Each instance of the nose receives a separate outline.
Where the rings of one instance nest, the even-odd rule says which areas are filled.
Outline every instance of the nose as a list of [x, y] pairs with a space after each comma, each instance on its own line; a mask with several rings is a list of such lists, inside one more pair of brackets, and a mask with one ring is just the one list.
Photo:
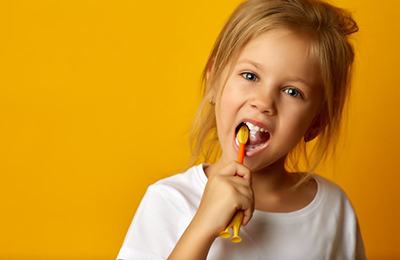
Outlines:
[[255, 92], [250, 104], [252, 108], [257, 110], [261, 113], [271, 116], [275, 115], [277, 112], [275, 99], [273, 91], [269, 90], [266, 90], [265, 88], [260, 88], [260, 90]]

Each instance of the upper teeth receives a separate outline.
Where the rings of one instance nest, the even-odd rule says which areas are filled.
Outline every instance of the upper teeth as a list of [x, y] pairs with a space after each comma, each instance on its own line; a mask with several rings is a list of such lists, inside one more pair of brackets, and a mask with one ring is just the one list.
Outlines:
[[249, 122], [245, 122], [245, 124], [246, 124], [250, 131], [251, 132], [256, 132], [260, 131], [262, 132], [266, 132], [268, 131], [263, 128], [255, 125]]

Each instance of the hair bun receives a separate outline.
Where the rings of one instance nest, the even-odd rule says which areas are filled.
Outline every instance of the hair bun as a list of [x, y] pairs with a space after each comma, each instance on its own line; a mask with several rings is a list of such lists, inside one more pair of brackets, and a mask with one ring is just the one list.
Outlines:
[[341, 9], [339, 9], [338, 15], [337, 20], [338, 18], [338, 28], [341, 33], [346, 36], [354, 33], [360, 30], [357, 24], [353, 18], [352, 18], [350, 13], [348, 11]]

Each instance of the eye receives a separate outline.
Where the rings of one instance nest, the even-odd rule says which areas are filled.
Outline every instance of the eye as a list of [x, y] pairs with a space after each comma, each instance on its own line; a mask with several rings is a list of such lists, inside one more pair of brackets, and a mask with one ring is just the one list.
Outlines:
[[249, 72], [244, 72], [240, 74], [244, 78], [247, 80], [252, 81], [257, 81], [258, 77], [255, 73]]
[[303, 98], [303, 96], [301, 92], [297, 89], [292, 87], [288, 87], [288, 88], [283, 89], [283, 93], [284, 92], [289, 95], [293, 97], [298, 97]]

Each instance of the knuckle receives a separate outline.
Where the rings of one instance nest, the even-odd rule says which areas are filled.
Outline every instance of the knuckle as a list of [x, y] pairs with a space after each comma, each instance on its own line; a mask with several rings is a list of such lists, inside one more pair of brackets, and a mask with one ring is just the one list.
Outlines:
[[242, 207], [240, 203], [236, 202], [235, 202], [233, 206], [234, 206], [235, 210], [240, 210]]
[[248, 187], [248, 192], [251, 198], [254, 199], [254, 193], [252, 188], [250, 187]]
[[223, 175], [215, 175], [213, 180], [215, 180], [213, 181], [219, 184], [224, 183], [226, 183], [226, 177]]
[[225, 187], [227, 195], [234, 198], [235, 197], [237, 196], [237, 192], [236, 188], [232, 185], [228, 183], [226, 183], [226, 187]]
[[215, 175], [211, 178], [215, 181], [219, 181], [217, 182], [221, 181], [222, 177], [223, 176], [217, 174]]

